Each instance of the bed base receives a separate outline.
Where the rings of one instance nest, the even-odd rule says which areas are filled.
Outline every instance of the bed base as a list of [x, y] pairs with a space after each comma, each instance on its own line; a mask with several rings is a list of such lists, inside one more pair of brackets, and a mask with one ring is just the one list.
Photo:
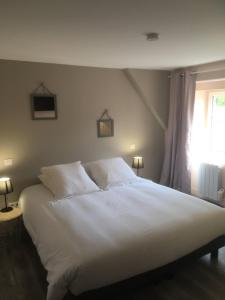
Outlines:
[[206, 254], [210, 254], [212, 260], [217, 260], [218, 256], [219, 248], [225, 246], [225, 235], [220, 236], [209, 243], [187, 255], [173, 262], [156, 269], [133, 277], [111, 285], [109, 286], [86, 292], [78, 296], [74, 296], [68, 293], [64, 300], [75, 299], [73, 300], [92, 299], [108, 299], [117, 293], [122, 293], [123, 291], [135, 289], [148, 284], [156, 283], [165, 278], [170, 279], [173, 275], [173, 274], [186, 265], [188, 265]]

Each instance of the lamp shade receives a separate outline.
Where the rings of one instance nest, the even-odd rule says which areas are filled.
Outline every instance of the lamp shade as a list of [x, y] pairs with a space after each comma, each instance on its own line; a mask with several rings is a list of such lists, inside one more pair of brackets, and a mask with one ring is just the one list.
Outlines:
[[144, 164], [143, 157], [139, 156], [135, 156], [134, 158], [133, 156], [132, 167], [133, 168], [137, 169], [144, 168]]
[[10, 178], [6, 177], [1, 177], [0, 180], [0, 195], [5, 195], [10, 193], [13, 192], [13, 186]]

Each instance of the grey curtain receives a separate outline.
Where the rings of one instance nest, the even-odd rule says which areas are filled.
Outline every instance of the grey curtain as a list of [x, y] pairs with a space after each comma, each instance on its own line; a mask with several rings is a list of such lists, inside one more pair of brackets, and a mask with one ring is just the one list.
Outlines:
[[193, 115], [195, 94], [196, 76], [185, 70], [183, 71], [175, 71], [171, 73], [170, 94], [170, 105], [168, 127], [165, 138], [165, 154], [160, 183], [179, 190], [186, 193], [190, 193], [191, 189], [191, 182], [189, 156], [191, 133], [191, 128]]

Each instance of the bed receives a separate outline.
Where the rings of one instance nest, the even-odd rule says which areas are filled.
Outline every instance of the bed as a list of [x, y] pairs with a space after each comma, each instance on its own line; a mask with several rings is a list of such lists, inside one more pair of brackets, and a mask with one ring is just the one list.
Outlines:
[[225, 221], [225, 210], [205, 201], [160, 185], [145, 179], [138, 178], [127, 184], [116, 184], [108, 189], [70, 197], [55, 202], [51, 193], [41, 184], [26, 188], [22, 193], [20, 199], [20, 204], [23, 210], [23, 217], [25, 226], [31, 237], [36, 247], [42, 262], [48, 274], [47, 279], [49, 284], [47, 296], [47, 300], [61, 300], [68, 290], [75, 296], [114, 284], [153, 270], [158, 270], [189, 255], [209, 245], [209, 251], [215, 250], [224, 245]]

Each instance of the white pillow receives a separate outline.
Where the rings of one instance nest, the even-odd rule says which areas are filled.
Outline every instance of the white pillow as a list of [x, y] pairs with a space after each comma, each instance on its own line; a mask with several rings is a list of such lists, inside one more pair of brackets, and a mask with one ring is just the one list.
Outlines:
[[127, 183], [131, 181], [132, 179], [136, 179], [137, 177], [133, 171], [122, 158], [118, 157], [117, 158], [113, 158], [109, 159], [101, 160], [96, 161], [85, 164], [85, 169], [86, 167], [87, 171], [91, 177], [96, 183], [99, 186], [104, 189], [110, 186], [111, 185], [119, 183]]
[[54, 196], [61, 199], [62, 198], [73, 195], [78, 195], [92, 192], [99, 191], [99, 187], [95, 184], [87, 174], [80, 162], [73, 163], [40, 168], [42, 173], [39, 178], [44, 185], [52, 192]]

